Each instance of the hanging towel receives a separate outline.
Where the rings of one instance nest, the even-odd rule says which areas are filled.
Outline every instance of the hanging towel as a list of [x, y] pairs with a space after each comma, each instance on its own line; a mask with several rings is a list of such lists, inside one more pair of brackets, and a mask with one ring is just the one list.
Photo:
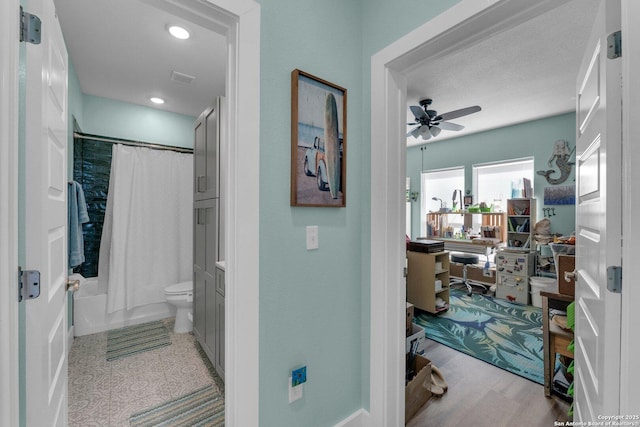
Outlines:
[[80, 184], [74, 181], [68, 183], [68, 231], [69, 235], [68, 248], [68, 259], [69, 267], [72, 268], [80, 265], [85, 261], [84, 250], [84, 245], [82, 228], [82, 224], [89, 222], [89, 218], [84, 193]]

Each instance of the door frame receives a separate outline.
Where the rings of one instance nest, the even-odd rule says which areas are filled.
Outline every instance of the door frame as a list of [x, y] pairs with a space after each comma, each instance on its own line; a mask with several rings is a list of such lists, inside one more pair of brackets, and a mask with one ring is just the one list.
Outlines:
[[[226, 124], [228, 142], [220, 160], [229, 167], [221, 169], [226, 175], [221, 181], [225, 187], [223, 192], [228, 200], [225, 204], [225, 281], [227, 285], [225, 293], [225, 422], [231, 426], [257, 426], [259, 422], [259, 389], [256, 384], [259, 377], [259, 260], [259, 160], [260, 144], [259, 125], [260, 109], [254, 98], [260, 93], [260, 5], [253, 0], [206, 0], [208, 4], [200, 3], [189, 0], [163, 0], [163, 9], [187, 19], [205, 19], [208, 27], [227, 38], [227, 60], [225, 89], [226, 115], [220, 117]], [[240, 118], [248, 114], [259, 119], [255, 126], [241, 126]]]
[[640, 406], [640, 398], [637, 392], [637, 386], [640, 382], [640, 367], [633, 356], [640, 353], [640, 342], [637, 338], [637, 331], [634, 327], [640, 323], [640, 314], [636, 307], [640, 302], [640, 288], [632, 279], [632, 267], [637, 260], [635, 254], [640, 253], [640, 231], [634, 213], [640, 212], [640, 192], [633, 190], [633, 183], [640, 182], [640, 169], [632, 164], [634, 160], [640, 159], [640, 146], [637, 142], [640, 131], [640, 124], [637, 119], [640, 114], [640, 79], [637, 74], [640, 69], [640, 56], [630, 54], [640, 52], [640, 29], [637, 25], [637, 20], [640, 15], [640, 4], [634, 0], [621, 0], [622, 12], [622, 32], [624, 40], [622, 47], [622, 80], [624, 84], [622, 92], [622, 136], [623, 140], [622, 151], [623, 164], [622, 211], [623, 248], [622, 265], [628, 267], [630, 273], [623, 275], [622, 286], [621, 351], [620, 406], [620, 414], [635, 414]]
[[[435, 60], [441, 55], [482, 39], [488, 38], [497, 32], [517, 25], [567, 2], [546, 0], [533, 4], [526, 0], [489, 0], [482, 2], [463, 0], [446, 11], [372, 56], [371, 67], [371, 252], [370, 269], [371, 291], [370, 324], [370, 419], [372, 426], [402, 425], [404, 421], [404, 327], [406, 291], [403, 285], [403, 269], [405, 265], [404, 212], [404, 192], [406, 172], [406, 147], [400, 142], [406, 140], [406, 83], [405, 74], [413, 65], [426, 60]], [[623, 283], [627, 290], [633, 292], [623, 305], [623, 350], [636, 355], [640, 344], [633, 340], [630, 326], [633, 320], [640, 321], [640, 314], [631, 310], [633, 303], [640, 303], [640, 290], [632, 289], [627, 276]], [[638, 377], [637, 368], [628, 358], [622, 365], [622, 379], [634, 369], [636, 382]], [[623, 193], [628, 208], [640, 209], [638, 195], [633, 201], [626, 198], [633, 194], [627, 189]], [[627, 134], [640, 135], [640, 125], [626, 119]], [[634, 109], [627, 109], [626, 113], [631, 117], [640, 112], [640, 100], [636, 96]], [[640, 233], [632, 226], [628, 235], [637, 247]], [[640, 179], [639, 172], [627, 167], [627, 182], [634, 182], [630, 178]], [[631, 0], [621, 0], [628, 10], [638, 11], [638, 5], [633, 5]], [[632, 145], [626, 158], [630, 167], [632, 149], [638, 157], [640, 150]], [[631, 69], [640, 70], [632, 65], [623, 72], [626, 79], [633, 77]], [[635, 382], [624, 383], [629, 392]], [[630, 42], [624, 40], [623, 49], [629, 49]], [[627, 85], [622, 98], [630, 96]], [[640, 38], [636, 29], [633, 39], [638, 42]], [[628, 33], [634, 24], [626, 21]], [[626, 408], [634, 408], [634, 402], [628, 402]], [[632, 396], [622, 390], [621, 395]]]
[[0, 191], [0, 340], [3, 344], [0, 354], [0, 378], [4, 378], [0, 385], [0, 425], [19, 425], [18, 341], [17, 267], [18, 263], [18, 200], [17, 196], [18, 168], [18, 77], [19, 51], [18, 26], [19, 4], [16, 0], [0, 3]]
[[[226, 367], [225, 374], [225, 417], [228, 425], [255, 426], [259, 424], [259, 389], [256, 384], [259, 374], [259, 243], [259, 152], [260, 144], [259, 123], [255, 126], [240, 126], [240, 111], [258, 120], [260, 116], [259, 103], [255, 103], [255, 96], [260, 93], [260, 5], [253, 0], [207, 0], [210, 11], [203, 13], [196, 3], [177, 0], [167, 2], [183, 12], [203, 17], [216, 24], [216, 31], [227, 36], [228, 51], [227, 56], [226, 96], [228, 104], [227, 124], [229, 144], [225, 160], [228, 164], [226, 186], [229, 201], [226, 205], [226, 277], [227, 285], [225, 319], [227, 330], [225, 336]], [[2, 378], [9, 378], [0, 385], [0, 425], [19, 425], [18, 334], [18, 307], [15, 287], [7, 284], [15, 283], [18, 264], [17, 216], [18, 212], [18, 96], [19, 50], [18, 31], [19, 1], [0, 2], [1, 51], [0, 86], [3, 94], [0, 104], [0, 242], [7, 245], [5, 253], [0, 254], [0, 326], [0, 340], [7, 344], [0, 355], [0, 372]]]

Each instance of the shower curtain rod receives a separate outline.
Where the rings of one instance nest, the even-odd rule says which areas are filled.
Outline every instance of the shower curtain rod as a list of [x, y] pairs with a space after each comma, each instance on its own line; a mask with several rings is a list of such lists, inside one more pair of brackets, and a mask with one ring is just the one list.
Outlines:
[[151, 143], [129, 140], [116, 138], [112, 138], [95, 135], [81, 133], [79, 132], [74, 132], [73, 136], [76, 138], [86, 139], [115, 144], [121, 144], [131, 146], [137, 146], [154, 149], [162, 150], [166, 150], [184, 153], [193, 153], [193, 149], [184, 147], [172, 146]]

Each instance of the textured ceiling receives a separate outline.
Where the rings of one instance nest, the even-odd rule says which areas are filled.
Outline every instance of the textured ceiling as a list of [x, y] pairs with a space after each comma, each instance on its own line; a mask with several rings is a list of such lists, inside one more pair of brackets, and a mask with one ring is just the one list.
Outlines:
[[[82, 91], [87, 94], [143, 105], [196, 117], [219, 95], [224, 95], [226, 42], [223, 37], [210, 30], [171, 15], [149, 4], [133, 0], [54, 0], [69, 54], [79, 79]], [[188, 40], [176, 40], [165, 30], [169, 23], [182, 25], [189, 29], [192, 35]], [[189, 84], [172, 81], [170, 74], [174, 71], [196, 78]], [[148, 102], [151, 95], [165, 98], [166, 103], [158, 107]]]
[[[431, 142], [569, 112], [575, 110], [575, 94], [577, 73], [596, 12], [598, 0], [574, 0], [531, 20], [467, 47], [432, 61], [417, 65], [408, 73], [407, 99], [408, 105], [418, 105], [418, 101], [425, 98], [434, 99], [431, 108], [443, 113], [473, 105], [480, 105], [483, 111], [450, 121], [465, 126], [463, 131], [444, 131], [436, 138], [431, 138]], [[406, 140], [410, 146], [426, 142], [410, 137]], [[414, 118], [407, 107], [407, 121], [412, 123]], [[408, 131], [416, 126], [408, 126]]]

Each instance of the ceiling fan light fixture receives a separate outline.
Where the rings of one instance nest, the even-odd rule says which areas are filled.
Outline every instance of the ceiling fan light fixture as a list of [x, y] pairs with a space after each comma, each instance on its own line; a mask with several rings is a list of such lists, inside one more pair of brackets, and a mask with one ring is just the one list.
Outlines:
[[419, 101], [420, 106], [414, 105], [409, 106], [410, 111], [412, 112], [415, 118], [415, 122], [408, 125], [421, 124], [418, 128], [413, 129], [412, 131], [408, 132], [407, 136], [412, 135], [416, 140], [420, 134], [424, 141], [432, 137], [436, 137], [441, 133], [442, 129], [454, 131], [464, 130], [464, 126], [454, 123], [446, 122], [449, 120], [475, 113], [482, 110], [480, 106], [472, 106], [452, 111], [439, 115], [436, 110], [428, 109], [432, 102], [430, 98]]
[[167, 27], [167, 31], [174, 37], [181, 40], [185, 40], [190, 38], [190, 34], [188, 30], [183, 27], [176, 25], [168, 25]]

